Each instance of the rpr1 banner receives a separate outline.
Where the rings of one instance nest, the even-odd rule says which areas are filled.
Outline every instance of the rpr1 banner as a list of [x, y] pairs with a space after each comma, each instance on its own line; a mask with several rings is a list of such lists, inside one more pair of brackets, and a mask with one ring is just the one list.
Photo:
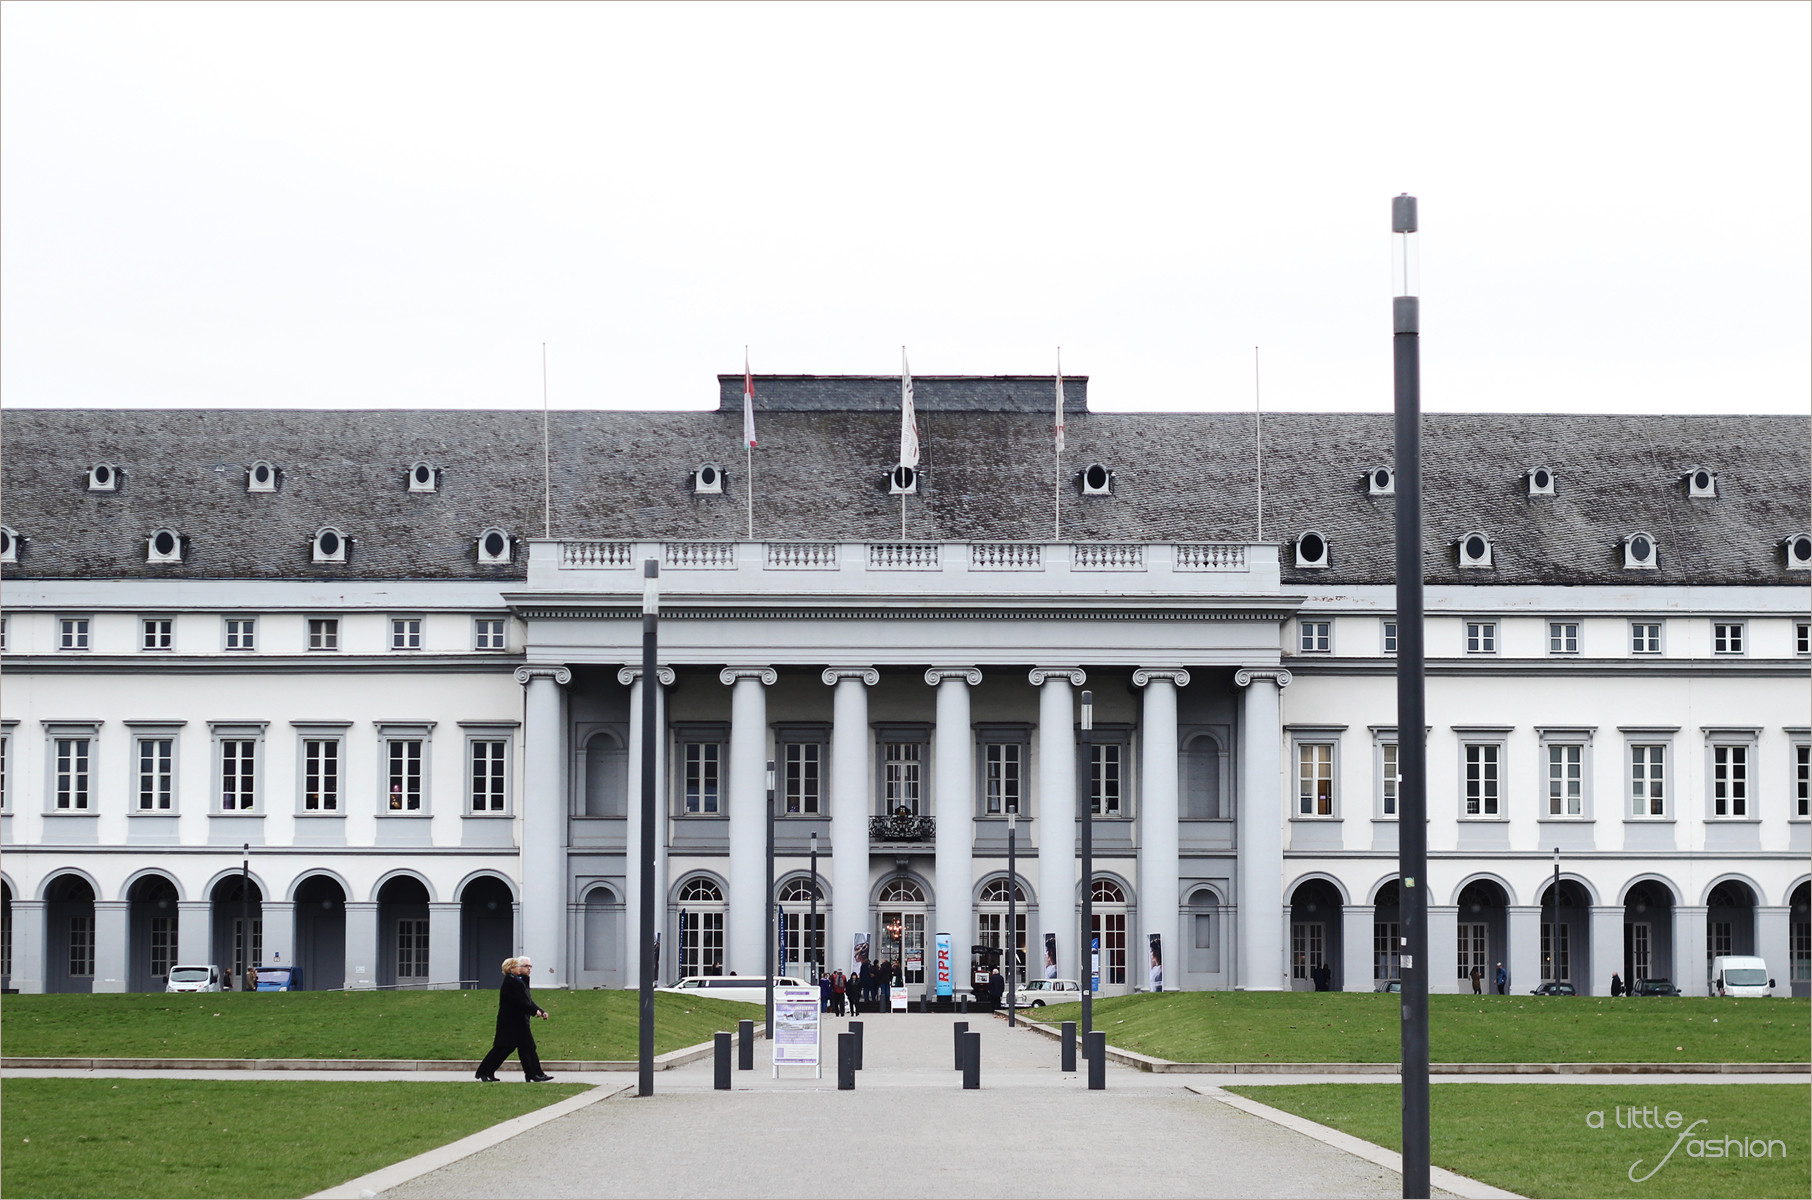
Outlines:
[[937, 933], [935, 940], [936, 947], [935, 980], [936, 996], [947, 997], [953, 995], [953, 987], [951, 957], [951, 936], [947, 933]]

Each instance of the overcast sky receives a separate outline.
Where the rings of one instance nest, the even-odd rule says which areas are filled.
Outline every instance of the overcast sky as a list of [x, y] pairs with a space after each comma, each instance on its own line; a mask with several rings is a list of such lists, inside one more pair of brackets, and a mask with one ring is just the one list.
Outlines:
[[1385, 410], [1391, 405], [1389, 197], [1406, 190], [1421, 198], [1424, 400], [1430, 410], [1807, 412], [1812, 150], [1808, 4], [715, 5], [10, 4], [0, 10], [0, 391], [7, 406], [540, 407], [544, 341], [554, 408], [714, 406], [716, 373], [741, 371], [745, 342], [757, 373], [893, 374], [906, 344], [916, 374], [1050, 373], [1058, 345], [1099, 409], [1249, 409], [1259, 345], [1266, 410]]

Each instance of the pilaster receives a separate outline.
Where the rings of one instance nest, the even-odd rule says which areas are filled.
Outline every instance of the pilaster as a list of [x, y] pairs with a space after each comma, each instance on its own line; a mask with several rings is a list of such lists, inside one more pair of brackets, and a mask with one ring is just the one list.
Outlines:
[[93, 993], [117, 993], [129, 990], [129, 902], [96, 900], [94, 904], [95, 929]]
[[[517, 949], [534, 957], [549, 986], [564, 987], [571, 982], [564, 932], [568, 879], [565, 847], [567, 819], [564, 750], [565, 741], [563, 688], [571, 682], [572, 674], [566, 666], [539, 665], [518, 667], [514, 678], [527, 689], [525, 708], [521, 870], [523, 906], [523, 940]], [[352, 952], [352, 933], [348, 929], [348, 954]], [[348, 985], [355, 983], [349, 971]]]
[[345, 905], [345, 961], [344, 982], [348, 989], [371, 989], [378, 983], [378, 904], [374, 901], [349, 901]]
[[45, 901], [15, 899], [12, 904], [13, 914], [13, 949], [12, 970], [8, 985], [18, 989], [21, 994], [37, 994], [45, 991], [46, 907]]
[[1700, 905], [1675, 906], [1673, 914], [1672, 981], [1684, 996], [1707, 996], [1709, 987], [1707, 966], [1709, 943], [1706, 906]]
[[1160, 936], [1166, 976], [1181, 968], [1185, 946], [1180, 933], [1179, 798], [1178, 689], [1187, 686], [1191, 676], [1184, 668], [1140, 668], [1133, 671], [1132, 684], [1144, 689], [1140, 734], [1142, 787], [1139, 796], [1138, 888], [1139, 946], [1128, 949], [1131, 963], [1149, 963], [1149, 936]]
[[[639, 987], [640, 965], [643, 960], [641, 903], [641, 834], [642, 826], [643, 694], [642, 669], [638, 666], [626, 666], [617, 671], [617, 683], [629, 687], [629, 724], [627, 763], [624, 919], [625, 923], [623, 977], [626, 986]], [[665, 746], [665, 694], [676, 678], [671, 666], [657, 667], [655, 761], [656, 829], [654, 879], [655, 916], [653, 926], [658, 944], [666, 922], [667, 799], [664, 786]], [[666, 977], [665, 964], [656, 964], [657, 984]]]
[[1349, 992], [1370, 992], [1375, 989], [1373, 947], [1375, 912], [1375, 905], [1348, 905], [1342, 909], [1342, 990]]
[[[1042, 967], [1042, 974], [1082, 981], [1083, 964], [1077, 961], [1080, 933], [1077, 844], [1078, 818], [1074, 690], [1087, 682], [1082, 668], [1036, 667], [1029, 672], [1029, 683], [1040, 690], [1039, 763], [1039, 802], [1035, 813], [1038, 854], [1040, 934], [1056, 936], [1056, 964]], [[1028, 946], [1029, 970], [1041, 971], [1043, 945]]]
[[869, 836], [867, 817], [870, 813], [868, 697], [867, 688], [878, 684], [879, 672], [873, 667], [829, 667], [821, 674], [823, 684], [834, 687], [831, 759], [831, 868], [826, 963], [829, 968], [849, 970], [855, 938], [864, 931], [868, 920]]
[[970, 688], [981, 683], [982, 672], [973, 667], [927, 669], [924, 682], [936, 688], [935, 771], [935, 870], [936, 904], [932, 932], [948, 932], [955, 947], [973, 944], [975, 933], [973, 918], [974, 770]]
[[728, 778], [728, 882], [726, 932], [726, 970], [760, 979], [766, 972], [766, 934], [772, 897], [765, 897], [768, 808], [766, 782], [768, 743], [765, 688], [777, 682], [777, 672], [770, 666], [722, 668], [719, 681], [732, 688]]
[[1278, 990], [1288, 986], [1287, 935], [1283, 914], [1283, 834], [1285, 810], [1282, 793], [1280, 691], [1293, 680], [1290, 671], [1275, 666], [1237, 670], [1234, 681], [1241, 688], [1239, 790], [1237, 807], [1238, 873], [1236, 884], [1240, 929], [1235, 987], [1241, 990]]

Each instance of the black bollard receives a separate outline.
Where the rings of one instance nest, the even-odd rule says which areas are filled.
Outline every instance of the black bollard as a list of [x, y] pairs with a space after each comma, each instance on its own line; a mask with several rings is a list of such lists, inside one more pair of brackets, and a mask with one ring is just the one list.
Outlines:
[[728, 1090], [732, 1087], [731, 1054], [731, 1043], [732, 1035], [728, 1032], [719, 1032], [714, 1035], [714, 1090]]
[[961, 1039], [964, 1044], [963, 1090], [978, 1090], [980, 1086], [980, 1034], [978, 1031], [961, 1034]]
[[964, 993], [961, 999], [961, 1012], [966, 1015], [969, 1013], [969, 993]]
[[964, 1036], [967, 1032], [969, 1027], [968, 1022], [964, 1021], [954, 1022], [953, 1028], [954, 1040], [954, 1069], [961, 1071], [964, 1067]]
[[738, 1058], [737, 1069], [743, 1071], [752, 1071], [755, 1065], [754, 1026], [752, 1019], [743, 1019], [738, 1022]]
[[853, 1035], [854, 1043], [853, 1070], [863, 1070], [865, 1041], [864, 1036], [864, 1022], [851, 1020], [848, 1024], [848, 1030]]
[[1101, 1031], [1091, 1031], [1085, 1036], [1088, 1065], [1088, 1090], [1105, 1090], [1105, 1033]]
[[1060, 1070], [1065, 1073], [1073, 1073], [1077, 1071], [1076, 1022], [1066, 1021], [1061, 1023], [1061, 1049]]
[[856, 1035], [846, 1032], [837, 1034], [837, 1090], [855, 1090]]

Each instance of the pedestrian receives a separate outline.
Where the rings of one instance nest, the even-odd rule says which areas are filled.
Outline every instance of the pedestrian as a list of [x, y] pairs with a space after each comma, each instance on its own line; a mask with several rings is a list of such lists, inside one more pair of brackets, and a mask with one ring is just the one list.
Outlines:
[[829, 975], [821, 972], [818, 981], [818, 985], [820, 993], [821, 1013], [829, 1013], [832, 1009], [832, 980]]
[[244, 983], [246, 992], [256, 992], [258, 985], [258, 973], [255, 966], [248, 966], [245, 975]]
[[1508, 976], [1503, 964], [1499, 962], [1496, 966], [1494, 978], [1497, 994], [1501, 996], [1507, 994]]
[[547, 1082], [553, 1077], [543, 1072], [530, 1025], [531, 1018], [547, 1019], [547, 1014], [535, 1002], [529, 989], [532, 961], [525, 956], [503, 960], [503, 980], [499, 990], [499, 1006], [494, 1043], [477, 1069], [475, 1078], [488, 1082], [498, 1082], [496, 1071], [512, 1051], [517, 1052], [527, 1082]]
[[991, 1008], [997, 1009], [1001, 1006], [1005, 991], [1005, 979], [997, 967], [990, 971], [987, 988]]
[[865, 960], [858, 971], [856, 991], [852, 1000], [852, 1012], [859, 1014], [862, 1010], [861, 1005], [872, 998], [874, 983], [874, 966]]
[[1614, 972], [1611, 980], [1610, 991], [1611, 996], [1614, 998], [1624, 995], [1627, 990], [1619, 974]]
[[1483, 972], [1481, 966], [1475, 964], [1472, 969], [1469, 976], [1471, 983], [1473, 994], [1477, 995], [1482, 994], [1482, 990]]
[[846, 1016], [847, 992], [847, 979], [844, 972], [838, 970], [832, 974], [832, 991], [833, 1011], [836, 1016], [841, 1017]]

